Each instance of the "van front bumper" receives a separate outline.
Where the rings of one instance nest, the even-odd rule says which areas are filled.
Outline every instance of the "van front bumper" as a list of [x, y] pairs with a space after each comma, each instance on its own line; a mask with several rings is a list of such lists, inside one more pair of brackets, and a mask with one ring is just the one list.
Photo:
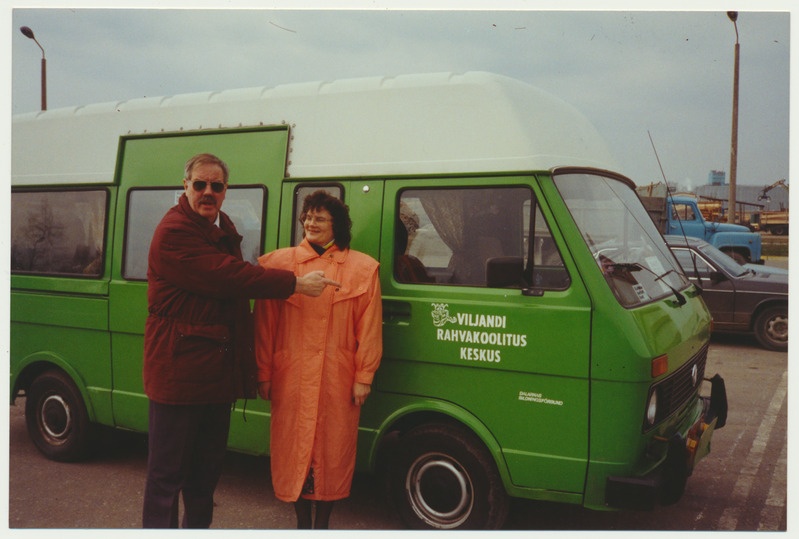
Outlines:
[[623, 509], [652, 509], [657, 505], [667, 505], [675, 503], [681, 498], [688, 478], [692, 473], [695, 465], [709, 453], [711, 439], [714, 431], [723, 427], [726, 423], [727, 411], [727, 402], [726, 391], [723, 379], [717, 374], [710, 380], [711, 384], [711, 395], [707, 397], [700, 397], [702, 412], [694, 423], [682, 433], [675, 433], [670, 439], [662, 441], [668, 444], [666, 457], [658, 468], [645, 476], [631, 477], [611, 476], [606, 480], [605, 502], [608, 507]]

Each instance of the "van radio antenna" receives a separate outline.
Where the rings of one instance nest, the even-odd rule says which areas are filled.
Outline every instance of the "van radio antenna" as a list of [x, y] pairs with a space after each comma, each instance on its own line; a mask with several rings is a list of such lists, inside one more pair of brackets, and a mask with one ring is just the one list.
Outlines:
[[646, 130], [652, 147], [663, 178], [665, 184], [667, 188], [667, 195], [670, 193], [669, 186], [668, 180], [667, 180], [660, 160], [653, 139], [649, 130]]
[[[666, 188], [666, 197], [670, 200], [672, 204], [672, 208], [674, 208], [674, 202], [671, 190], [660, 160], [653, 139], [649, 130], [647, 130], [648, 136], [661, 172]], [[675, 211], [675, 213], [677, 220], [680, 224], [680, 228], [683, 236], [685, 239], [686, 235], [682, 222], [681, 218], [678, 211]]]
[[[648, 136], [666, 186], [666, 197], [671, 200], [672, 209], [675, 206], [671, 190], [656, 149], [653, 139], [649, 130], [647, 130]], [[688, 246], [688, 240], [678, 211], [674, 212], [680, 225], [681, 233], [686, 242], [686, 246]], [[699, 274], [696, 264], [695, 256], [690, 256], [693, 262], [695, 274]], [[696, 284], [697, 289], [701, 292], [701, 285]]]
[[[674, 207], [674, 198], [671, 193], [671, 188], [669, 185], [669, 180], [666, 179], [666, 174], [663, 170], [663, 165], [660, 164], [660, 157], [658, 154], [657, 148], [655, 148], [655, 142], [652, 138], [652, 133], [647, 129], [645, 134], [649, 135], [649, 142], [652, 146], [652, 151], [655, 152], [655, 159], [657, 159], [658, 165], [660, 168], [660, 175], [663, 176], [663, 181], [666, 185], [666, 198], [670, 199], [672, 208]], [[685, 237], [685, 230], [682, 225], [682, 220], [680, 217], [680, 212], [676, 211], [674, 213], [677, 217], [677, 222], [680, 223], [680, 229], [682, 232], [683, 237]]]

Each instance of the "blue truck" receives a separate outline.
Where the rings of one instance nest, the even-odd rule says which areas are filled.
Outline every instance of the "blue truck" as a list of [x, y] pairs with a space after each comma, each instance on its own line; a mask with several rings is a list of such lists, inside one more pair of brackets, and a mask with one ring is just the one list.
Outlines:
[[727, 254], [740, 263], [752, 263], [763, 264], [761, 234], [750, 231], [746, 226], [728, 223], [706, 221], [701, 213], [696, 199], [690, 196], [666, 194], [664, 188], [659, 191], [651, 186], [638, 187], [638, 193], [647, 210], [662, 234], [686, 236], [703, 239]]

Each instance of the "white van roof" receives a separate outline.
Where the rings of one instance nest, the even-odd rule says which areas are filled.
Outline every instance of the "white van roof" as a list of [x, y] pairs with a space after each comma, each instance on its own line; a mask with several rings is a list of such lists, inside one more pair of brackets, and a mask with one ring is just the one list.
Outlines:
[[12, 184], [73, 183], [104, 183], [113, 181], [119, 136], [288, 124], [292, 135], [286, 175], [295, 178], [346, 177], [543, 170], [568, 165], [613, 169], [615, 164], [604, 141], [583, 115], [567, 103], [532, 86], [504, 76], [481, 72], [460, 74], [444, 73], [320, 82], [137, 99], [17, 115], [12, 120]]

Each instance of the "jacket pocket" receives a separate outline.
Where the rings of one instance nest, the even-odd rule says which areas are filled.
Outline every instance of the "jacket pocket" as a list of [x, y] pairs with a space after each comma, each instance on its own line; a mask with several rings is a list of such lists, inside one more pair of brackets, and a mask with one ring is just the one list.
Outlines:
[[219, 383], [229, 376], [233, 365], [227, 358], [230, 347], [230, 330], [228, 326], [220, 324], [197, 325], [178, 322], [175, 325], [172, 346], [173, 365], [180, 378], [188, 382], [215, 382]]

